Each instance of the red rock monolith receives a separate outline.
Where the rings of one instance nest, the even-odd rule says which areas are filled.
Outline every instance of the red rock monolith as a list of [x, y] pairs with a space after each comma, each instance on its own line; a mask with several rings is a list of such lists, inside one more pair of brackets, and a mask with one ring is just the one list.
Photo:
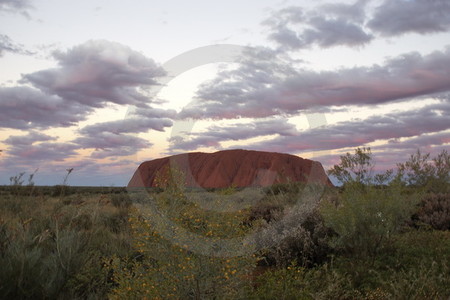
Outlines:
[[157, 183], [156, 177], [171, 168], [175, 168], [185, 174], [185, 182], [187, 187], [217, 188], [259, 186], [269, 186], [276, 183], [299, 182], [316, 183], [333, 186], [325, 172], [320, 162], [309, 160], [293, 155], [280, 153], [244, 150], [228, 150], [211, 153], [204, 153], [198, 152], [181, 154], [143, 162], [135, 172], [127, 187], [155, 187]]

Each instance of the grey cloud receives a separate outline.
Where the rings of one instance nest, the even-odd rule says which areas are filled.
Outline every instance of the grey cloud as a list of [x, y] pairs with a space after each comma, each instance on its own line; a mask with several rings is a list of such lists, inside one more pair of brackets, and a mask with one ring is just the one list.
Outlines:
[[0, 127], [5, 128], [25, 129], [42, 128], [47, 128], [56, 126], [65, 127], [72, 126], [85, 119], [85, 116], [92, 110], [87, 107], [83, 107], [76, 103], [67, 102], [59, 97], [46, 94], [38, 90], [23, 86], [21, 87], [8, 87], [0, 88]]
[[[148, 107], [151, 100], [145, 95], [140, 93], [140, 88], [157, 84], [156, 78], [164, 74], [164, 70], [143, 55], [121, 44], [105, 41], [91, 41], [64, 52], [59, 52], [54, 55], [59, 63], [59, 68], [40, 71], [31, 74], [23, 75], [22, 82], [32, 83], [37, 89], [24, 86], [19, 86], [11, 88], [0, 88], [0, 127], [21, 129], [40, 128], [47, 128], [55, 126], [68, 127], [76, 124], [85, 119], [87, 115], [95, 109], [107, 106], [110, 102], [121, 104], [136, 105], [136, 114], [141, 118], [146, 118], [146, 123], [142, 126], [148, 126], [153, 129], [160, 130], [171, 125], [169, 118], [173, 118], [177, 114], [171, 110], [164, 111]], [[117, 122], [116, 127], [120, 129], [121, 124]], [[153, 113], [153, 117], [147, 115]]]
[[173, 123], [172, 119], [176, 117], [176, 111], [169, 109], [169, 110], [154, 108], [142, 108], [133, 110], [123, 119], [98, 123], [86, 126], [78, 131], [83, 135], [96, 135], [105, 132], [116, 134], [127, 133], [141, 133], [149, 131], [149, 130], [164, 131], [166, 127], [171, 127]]
[[309, 19], [307, 28], [303, 29], [298, 32], [286, 25], [279, 25], [273, 29], [269, 36], [269, 38], [277, 42], [282, 48], [293, 49], [309, 48], [314, 45], [324, 48], [326, 48], [343, 45], [344, 46], [360, 46], [369, 43], [374, 37], [370, 33], [366, 33], [361, 26], [344, 19], [330, 19], [318, 16]]
[[146, 132], [150, 130], [164, 131], [164, 127], [171, 127], [173, 123], [171, 119], [151, 118], [127, 118], [127, 119], [105, 122], [89, 125], [80, 130], [82, 134], [93, 134], [101, 132], [110, 132], [115, 134], [126, 133], [135, 133]]
[[152, 144], [146, 140], [135, 136], [123, 134], [116, 134], [109, 132], [93, 132], [90, 134], [79, 137], [71, 142], [75, 144], [80, 148], [87, 149], [96, 149], [90, 156], [94, 158], [103, 158], [120, 155], [121, 156], [132, 155], [142, 149], [148, 148], [152, 146]]
[[140, 93], [137, 87], [144, 86], [157, 85], [156, 78], [165, 75], [165, 71], [152, 60], [122, 44], [101, 40], [87, 42], [71, 49], [66, 52], [55, 52], [54, 57], [58, 60], [59, 68], [40, 71], [23, 76], [23, 82], [28, 82], [47, 93], [57, 95], [66, 100], [77, 102], [83, 105], [96, 108], [103, 107], [108, 102], [146, 107], [151, 100], [147, 96]]
[[3, 142], [10, 145], [30, 145], [36, 142], [49, 141], [56, 140], [57, 138], [58, 137], [53, 137], [46, 134], [41, 133], [34, 131], [29, 131], [27, 135], [19, 136], [11, 136], [4, 140]]
[[450, 30], [450, 2], [447, 0], [385, 0], [377, 9], [372, 19], [368, 22], [367, 26], [374, 31], [386, 36], [394, 36], [413, 32], [423, 34], [442, 32], [446, 32]]
[[305, 42], [301, 40], [301, 39], [295, 31], [291, 29], [286, 26], [279, 26], [269, 35], [269, 39], [273, 40], [279, 44], [290, 49], [297, 49], [301, 48], [305, 46]]
[[273, 119], [271, 120], [261, 120], [251, 123], [237, 123], [225, 126], [220, 126], [214, 125], [207, 128], [206, 132], [198, 133], [189, 133], [190, 139], [175, 137], [170, 139], [172, 150], [193, 150], [203, 146], [208, 147], [220, 147], [220, 142], [234, 140], [234, 141], [262, 136], [272, 135], [289, 136], [293, 136], [298, 133], [294, 124], [288, 123], [286, 119]]
[[431, 146], [438, 146], [448, 144], [450, 143], [450, 132], [437, 132], [439, 133], [426, 134], [422, 135], [403, 141], [397, 140], [399, 139], [394, 139], [390, 140], [387, 144], [377, 147], [384, 150], [405, 149], [417, 149], [423, 147], [424, 145]]
[[281, 25], [285, 25], [291, 22], [294, 23], [302, 23], [307, 19], [305, 15], [305, 11], [302, 7], [296, 6], [288, 6], [290, 7], [283, 8], [277, 11], [272, 12], [269, 18], [265, 19], [261, 24], [271, 27], [275, 27]]
[[262, 23], [268, 26], [270, 32], [268, 38], [278, 43], [282, 49], [292, 50], [312, 47], [314, 45], [325, 48], [342, 45], [349, 46], [359, 46], [370, 42], [374, 37], [365, 31], [362, 25], [365, 17], [365, 6], [368, 1], [364, 0], [360, 0], [353, 4], [325, 4], [313, 10], [305, 11], [298, 7], [291, 7], [283, 9], [275, 13], [267, 20]]
[[314, 129], [303, 132], [294, 137], [278, 137], [271, 140], [253, 144], [251, 148], [258, 149], [266, 149], [266, 151], [279, 151], [283, 150], [289, 152], [307, 151], [314, 150], [327, 150], [361, 146], [374, 141], [418, 136], [425, 134], [443, 131], [450, 129], [450, 124], [447, 117], [450, 113], [450, 102], [445, 102], [438, 104], [430, 105], [418, 110], [387, 114], [383, 116], [374, 116], [364, 120], [360, 120], [337, 123], [331, 126]]
[[45, 162], [51, 163], [57, 161], [62, 161], [76, 154], [75, 150], [77, 149], [76, 145], [69, 143], [62, 143], [50, 142], [57, 139], [51, 136], [33, 131], [30, 131], [27, 135], [21, 136], [11, 136], [3, 141], [9, 146], [6, 152], [8, 156], [4, 163], [8, 165], [8, 161], [25, 166]]
[[62, 161], [68, 158], [77, 154], [74, 150], [77, 148], [73, 145], [66, 143], [40, 143], [40, 144], [28, 146], [16, 145], [8, 149], [8, 153], [12, 156], [20, 159], [22, 164], [26, 162], [35, 161], [45, 162]]
[[114, 149], [106, 149], [98, 150], [98, 149], [93, 152], [90, 157], [94, 159], [102, 159], [106, 158], [117, 157], [128, 156], [136, 154], [138, 150], [142, 149], [140, 148], [138, 149], [130, 147], [122, 146]]
[[324, 12], [333, 16], [353, 21], [357, 23], [363, 23], [366, 17], [366, 6], [371, 0], [359, 0], [352, 4], [336, 3], [328, 3], [323, 5], [319, 7], [318, 12]]
[[[413, 97], [417, 97], [450, 91], [450, 56], [450, 47], [443, 51], [437, 51], [425, 56], [415, 52], [406, 54], [389, 60], [383, 65], [375, 65], [368, 67], [358, 67], [325, 72], [319, 72], [290, 68], [286, 71], [289, 75], [283, 76], [264, 69], [250, 68], [245, 65], [237, 70], [225, 74], [221, 74], [214, 80], [202, 86], [198, 92], [199, 99], [180, 113], [180, 117], [187, 118], [210, 118], [263, 117], [281, 114], [294, 114], [309, 109], [318, 109], [326, 107], [340, 107], [348, 105], [356, 105], [383, 104]], [[258, 78], [264, 78], [260, 73], [265, 73], [272, 80], [273, 84], [267, 84]], [[271, 62], [272, 66], [277, 63]]]
[[390, 37], [409, 33], [428, 34], [440, 32], [448, 32], [450, 28], [450, 2], [446, 0], [385, 0], [376, 8], [372, 18], [366, 11], [367, 5], [372, 0], [359, 0], [352, 4], [334, 3], [327, 3], [307, 11], [295, 6], [282, 9], [272, 14], [272, 16], [262, 23], [269, 27], [269, 33], [268, 38], [276, 42], [281, 49], [294, 50], [308, 48], [315, 45], [324, 48], [343, 45], [352, 47], [364, 45], [372, 41], [378, 35]]
[[0, 57], [6, 52], [28, 55], [34, 54], [34, 52], [25, 49], [23, 45], [14, 42], [9, 36], [2, 34], [0, 34]]
[[320, 17], [314, 17], [309, 22], [309, 24], [312, 28], [305, 30], [300, 37], [304, 40], [303, 45], [311, 45], [316, 44], [323, 48], [327, 48], [340, 45], [353, 46], [363, 45], [370, 42], [374, 37], [370, 34], [366, 33], [360, 26], [343, 19], [327, 19]]
[[0, 0], [0, 12], [3, 11], [14, 13], [19, 13], [28, 18], [30, 18], [28, 11], [32, 7], [30, 3], [32, 1], [28, 0]]

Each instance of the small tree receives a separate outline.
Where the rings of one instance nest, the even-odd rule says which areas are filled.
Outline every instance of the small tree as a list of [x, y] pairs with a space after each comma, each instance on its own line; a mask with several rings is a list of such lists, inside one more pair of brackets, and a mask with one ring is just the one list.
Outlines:
[[373, 175], [374, 164], [372, 160], [372, 153], [370, 147], [356, 148], [354, 154], [346, 153], [346, 155], [340, 157], [341, 160], [339, 164], [335, 165], [328, 171], [328, 175], [334, 176], [341, 184], [345, 185], [354, 184], [359, 185], [378, 184], [382, 184], [389, 181], [392, 175], [393, 171], [389, 170], [384, 173]]
[[336, 249], [354, 255], [369, 256], [374, 257], [389, 245], [393, 233], [403, 225], [411, 214], [417, 201], [412, 195], [404, 195], [402, 185], [397, 181], [392, 181], [386, 189], [377, 189], [375, 184], [383, 184], [390, 181], [393, 171], [389, 170], [384, 173], [376, 175], [372, 174], [374, 166], [372, 159], [370, 148], [356, 148], [354, 156], [348, 153], [341, 157], [341, 162], [328, 171], [328, 175], [333, 175], [344, 185], [345, 189], [337, 201], [322, 201], [320, 210], [326, 225], [334, 230], [338, 234], [331, 244]]
[[437, 192], [449, 192], [450, 174], [450, 155], [445, 149], [435, 157], [430, 160], [430, 153], [422, 154], [420, 150], [417, 150], [417, 152], [411, 155], [408, 161], [397, 164], [397, 178], [406, 184], [412, 186], [422, 187], [430, 191]]

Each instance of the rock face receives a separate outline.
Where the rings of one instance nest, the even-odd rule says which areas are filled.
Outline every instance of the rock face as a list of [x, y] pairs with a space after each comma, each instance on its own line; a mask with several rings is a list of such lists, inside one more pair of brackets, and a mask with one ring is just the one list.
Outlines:
[[138, 167], [127, 187], [157, 187], [157, 177], [162, 178], [170, 169], [175, 168], [184, 174], [186, 186], [192, 187], [215, 188], [258, 186], [267, 186], [277, 183], [283, 183], [296, 181], [300, 182], [317, 183], [333, 186], [325, 172], [320, 162], [305, 159], [289, 154], [243, 150], [228, 150], [212, 153], [204, 153], [200, 152], [181, 154], [144, 162]]

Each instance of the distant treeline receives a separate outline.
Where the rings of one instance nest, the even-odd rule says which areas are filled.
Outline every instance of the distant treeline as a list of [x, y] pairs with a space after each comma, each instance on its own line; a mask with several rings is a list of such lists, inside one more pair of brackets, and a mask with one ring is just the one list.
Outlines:
[[33, 195], [60, 196], [62, 192], [64, 195], [79, 194], [115, 194], [127, 192], [127, 187], [115, 187], [93, 186], [71, 186], [57, 185], [53, 186], [15, 185], [0, 185], [0, 195], [7, 195], [11, 194], [22, 195], [26, 195], [32, 193]]

